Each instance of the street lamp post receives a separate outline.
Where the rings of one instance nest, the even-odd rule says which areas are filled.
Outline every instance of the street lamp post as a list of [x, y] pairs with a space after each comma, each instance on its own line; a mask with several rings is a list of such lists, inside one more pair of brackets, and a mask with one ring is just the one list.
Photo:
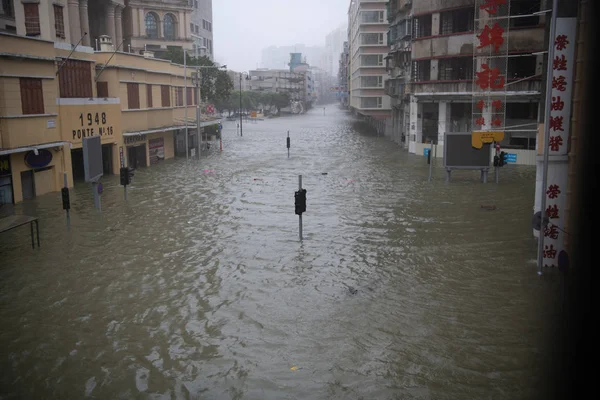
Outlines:
[[240, 136], [243, 136], [242, 119], [242, 78], [244, 74], [248, 74], [245, 72], [241, 72], [239, 77], [240, 93], [240, 102], [239, 106], [240, 120]]

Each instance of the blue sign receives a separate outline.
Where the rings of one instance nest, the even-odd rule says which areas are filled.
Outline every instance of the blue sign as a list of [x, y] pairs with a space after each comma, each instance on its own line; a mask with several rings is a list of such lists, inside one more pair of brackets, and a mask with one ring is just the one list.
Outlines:
[[424, 154], [422, 154], [426, 157], [428, 157], [429, 153], [431, 149], [429, 148], [424, 148]]
[[34, 168], [42, 168], [47, 166], [51, 162], [53, 157], [51, 151], [44, 149], [40, 149], [42, 150], [38, 150], [37, 156], [34, 151], [28, 151], [25, 155], [25, 162], [29, 167]]
[[223, 128], [222, 124], [220, 123], [219, 122], [218, 129], [220, 130], [224, 129]]
[[509, 163], [516, 163], [517, 161], [517, 154], [511, 153], [506, 153], [505, 156], [505, 161]]

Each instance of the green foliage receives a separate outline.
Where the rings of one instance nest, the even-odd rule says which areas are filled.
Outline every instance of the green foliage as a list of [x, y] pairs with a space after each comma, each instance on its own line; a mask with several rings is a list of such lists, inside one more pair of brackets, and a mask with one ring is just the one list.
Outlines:
[[[220, 70], [216, 68], [200, 68], [200, 86], [201, 100], [205, 102], [210, 102], [217, 104], [224, 104], [230, 96], [233, 89], [233, 83], [228, 75], [226, 71]], [[193, 68], [197, 66], [208, 67], [217, 67], [208, 57], [204, 56], [196, 58], [191, 56], [190, 53], [186, 53], [186, 62], [188, 67]], [[184, 65], [184, 53], [182, 49], [178, 47], [170, 47], [163, 58], [177, 64]]]

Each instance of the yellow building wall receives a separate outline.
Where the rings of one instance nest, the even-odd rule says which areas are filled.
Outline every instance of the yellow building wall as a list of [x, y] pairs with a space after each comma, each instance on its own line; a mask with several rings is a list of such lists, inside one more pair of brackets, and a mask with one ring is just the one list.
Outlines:
[[[60, 120], [61, 124], [62, 140], [71, 142], [73, 148], [81, 148], [83, 139], [85, 137], [100, 135], [102, 144], [114, 143], [117, 144], [122, 144], [122, 132], [120, 104], [114, 99], [110, 99], [114, 104], [105, 104], [104, 99], [95, 99], [91, 100], [81, 99], [61, 99], [60, 112]], [[81, 104], [62, 104], [70, 101], [76, 101]]]
[[[47, 149], [52, 153], [52, 160], [47, 167], [53, 167], [49, 170], [38, 172], [34, 172], [35, 192], [36, 196], [60, 190], [63, 185], [63, 174], [66, 172], [70, 175], [71, 171], [65, 171], [66, 164], [70, 169], [70, 153], [68, 165], [65, 163], [65, 152], [68, 152], [68, 146]], [[14, 202], [17, 203], [23, 201], [22, 191], [21, 172], [28, 171], [33, 169], [25, 163], [25, 158], [26, 152], [12, 153], [10, 159], [11, 165], [12, 181], [14, 196]], [[72, 187], [72, 179], [70, 185]]]

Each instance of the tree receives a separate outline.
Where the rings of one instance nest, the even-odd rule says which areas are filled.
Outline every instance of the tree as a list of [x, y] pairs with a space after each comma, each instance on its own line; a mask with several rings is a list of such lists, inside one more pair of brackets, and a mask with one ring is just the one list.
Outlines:
[[[200, 68], [200, 90], [201, 100], [206, 102], [223, 103], [229, 98], [233, 89], [233, 83], [227, 73], [228, 72], [217, 69], [215, 64], [207, 56], [193, 57], [188, 53], [186, 53], [186, 64], [191, 68], [197, 66], [210, 67], [212, 68]], [[177, 64], [184, 65], [184, 54], [183, 49], [176, 47], [169, 47], [163, 58]]]

